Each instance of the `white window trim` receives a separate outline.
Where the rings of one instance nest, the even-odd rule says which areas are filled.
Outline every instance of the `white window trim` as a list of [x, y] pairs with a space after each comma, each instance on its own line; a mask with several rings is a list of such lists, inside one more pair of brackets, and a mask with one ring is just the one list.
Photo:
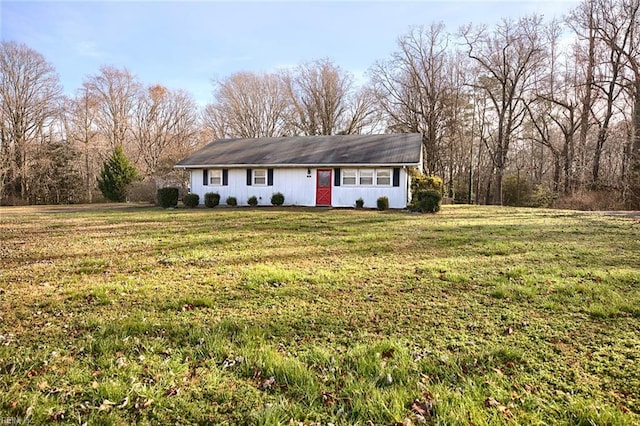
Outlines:
[[[393, 173], [392, 169], [372, 169], [366, 168], [364, 169], [342, 169], [340, 180], [341, 186], [352, 187], [358, 186], [369, 187], [384, 187], [384, 188], [393, 186]], [[385, 179], [388, 179], [388, 183], [379, 183], [380, 172], [386, 174]], [[367, 178], [371, 177], [371, 183], [361, 183], [362, 177]], [[355, 179], [355, 183], [349, 183], [345, 182], [345, 178], [350, 178]], [[351, 172], [352, 176], [347, 176]]]
[[[357, 186], [358, 184], [358, 170], [356, 169], [343, 169], [341, 175], [341, 185], [346, 186]], [[349, 176], [349, 178], [353, 178], [354, 179], [353, 183], [347, 183], [345, 182], [346, 172], [353, 172], [353, 176]]]
[[[371, 169], [362, 169], [364, 170], [359, 170], [358, 176], [358, 180], [357, 181], [359, 186], [365, 186], [369, 187], [371, 186], [375, 186], [375, 171]], [[362, 183], [362, 181], [363, 177], [369, 178], [370, 176], [371, 180], [371, 183]], [[367, 176], [363, 176], [363, 171], [367, 171]]]
[[[380, 186], [385, 187], [392, 186], [393, 174], [391, 169], [376, 169], [375, 172], [375, 186]], [[379, 183], [378, 179], [379, 177], [379, 172], [385, 172], [389, 175], [384, 177], [389, 179], [389, 182], [384, 184]]]
[[[208, 171], [209, 181], [209, 185], [212, 186], [222, 186], [223, 184], [223, 180], [222, 176], [223, 174], [222, 169], [209, 169]], [[217, 178], [219, 179], [219, 183], [214, 183], [212, 179]]]
[[[267, 186], [268, 182], [268, 173], [267, 169], [253, 169], [252, 172], [252, 185], [255, 186]], [[264, 172], [264, 183], [257, 183], [257, 172]]]

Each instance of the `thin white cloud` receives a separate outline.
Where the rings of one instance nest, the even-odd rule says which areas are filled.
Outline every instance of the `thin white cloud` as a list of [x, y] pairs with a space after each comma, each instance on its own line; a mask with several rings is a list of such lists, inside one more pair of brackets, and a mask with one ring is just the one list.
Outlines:
[[76, 43], [74, 47], [76, 52], [81, 56], [85, 57], [96, 58], [104, 58], [106, 55], [106, 53], [99, 49], [95, 42], [88, 41], [81, 41]]

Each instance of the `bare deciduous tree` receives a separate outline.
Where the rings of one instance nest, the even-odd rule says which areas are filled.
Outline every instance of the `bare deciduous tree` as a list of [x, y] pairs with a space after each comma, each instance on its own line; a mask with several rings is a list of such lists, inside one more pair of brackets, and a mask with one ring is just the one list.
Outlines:
[[[587, 166], [587, 147], [589, 131], [592, 125], [592, 111], [595, 100], [594, 90], [595, 92], [594, 80], [596, 53], [595, 24], [595, 0], [586, 0], [577, 7], [571, 11], [566, 20], [567, 24], [578, 35], [578, 42], [574, 47], [574, 54], [579, 65], [576, 70], [576, 88], [581, 94], [579, 141], [578, 170], [579, 176], [577, 185], [579, 189], [584, 185]], [[581, 46], [583, 42], [587, 46]]]
[[322, 59], [313, 62], [302, 64], [293, 71], [286, 74], [284, 78], [288, 92], [292, 113], [290, 117], [291, 123], [299, 132], [305, 135], [330, 135], [340, 133], [345, 133], [358, 128], [353, 124], [358, 122], [357, 117], [364, 112], [355, 110], [355, 114], [349, 117], [349, 112], [353, 86], [353, 77], [328, 59]]
[[77, 147], [82, 159], [77, 159], [82, 165], [82, 175], [86, 202], [91, 202], [99, 167], [99, 161], [107, 154], [105, 139], [101, 135], [97, 126], [98, 102], [92, 95], [85, 85], [77, 91], [76, 97], [66, 100], [64, 122], [67, 139]]
[[266, 73], [261, 74], [246, 72], [240, 72], [216, 83], [214, 94], [214, 102], [206, 107], [204, 115], [204, 124], [213, 134], [216, 139], [230, 137], [240, 137], [251, 138], [280, 136], [287, 133], [287, 122], [286, 117], [288, 105], [285, 90], [279, 75]]
[[398, 41], [399, 49], [389, 61], [379, 62], [372, 69], [372, 79], [376, 90], [379, 95], [380, 105], [388, 116], [390, 128], [401, 131], [422, 133], [425, 152], [425, 171], [430, 174], [438, 172], [437, 167], [445, 134], [447, 106], [451, 89], [447, 78], [449, 38], [442, 23], [436, 23], [427, 28], [414, 28]]
[[[576, 81], [575, 62], [568, 54], [562, 61], [559, 56], [558, 47], [562, 29], [558, 22], [552, 21], [546, 28], [544, 33], [549, 52], [540, 75], [535, 84], [533, 102], [527, 105], [527, 109], [534, 132], [533, 140], [549, 151], [553, 159], [553, 191], [557, 194], [561, 189], [566, 195], [573, 189], [574, 175], [575, 137], [581, 123], [580, 104], [580, 93], [576, 89], [579, 85]], [[540, 162], [536, 166], [540, 168], [545, 167], [542, 157]], [[558, 137], [558, 131], [563, 135]]]
[[160, 85], [153, 85], [140, 95], [137, 101], [133, 118], [133, 124], [134, 144], [139, 156], [144, 176], [148, 177], [160, 175], [170, 171], [173, 164], [186, 154], [193, 143], [197, 132], [197, 107], [192, 97], [185, 91], [172, 91]]
[[[595, 28], [596, 37], [609, 48], [609, 64], [611, 68], [610, 78], [603, 90], [607, 95], [607, 101], [616, 100], [616, 90], [612, 85], [619, 85], [631, 99], [632, 108], [632, 132], [631, 155], [630, 192], [628, 202], [629, 206], [640, 209], [640, 0], [598, 0], [596, 12], [598, 17]], [[597, 167], [598, 163], [594, 163], [594, 181], [597, 181]], [[609, 106], [611, 102], [607, 102], [607, 112], [610, 112]], [[601, 152], [597, 151], [597, 155]]]
[[378, 110], [377, 105], [377, 98], [372, 88], [368, 86], [363, 86], [353, 94], [350, 100], [345, 122], [341, 131], [344, 134], [357, 134], [374, 133], [380, 130], [382, 120], [382, 116]]
[[445, 125], [443, 143], [447, 158], [442, 161], [443, 168], [440, 172], [445, 179], [448, 188], [449, 196], [454, 197], [459, 201], [471, 202], [473, 166], [472, 162], [474, 154], [475, 122], [475, 115], [472, 95], [466, 82], [471, 79], [466, 55], [459, 51], [455, 51], [450, 54], [447, 59], [445, 88], [447, 95], [444, 101], [445, 113]]
[[118, 145], [125, 147], [130, 139], [131, 119], [135, 104], [141, 85], [137, 78], [126, 68], [120, 69], [110, 66], [102, 66], [99, 74], [87, 78], [84, 83], [84, 87], [88, 90], [89, 94], [98, 104], [97, 124], [109, 142], [111, 150]]
[[495, 187], [486, 203], [502, 203], [502, 182], [507, 166], [509, 151], [513, 138], [523, 123], [526, 113], [527, 93], [533, 84], [535, 75], [545, 53], [540, 39], [542, 20], [540, 16], [521, 17], [518, 21], [504, 20], [490, 33], [485, 27], [465, 27], [462, 31], [469, 57], [474, 60], [477, 66], [477, 79], [474, 86], [488, 97], [492, 106], [495, 123], [486, 146], [490, 153], [495, 170]]
[[12, 194], [25, 199], [28, 194], [29, 153], [32, 145], [41, 141], [47, 132], [47, 128], [58, 115], [61, 90], [58, 77], [52, 65], [47, 62], [42, 55], [25, 45], [12, 41], [1, 41], [0, 46], [0, 149], [1, 158], [0, 174], [0, 199], [8, 188]]

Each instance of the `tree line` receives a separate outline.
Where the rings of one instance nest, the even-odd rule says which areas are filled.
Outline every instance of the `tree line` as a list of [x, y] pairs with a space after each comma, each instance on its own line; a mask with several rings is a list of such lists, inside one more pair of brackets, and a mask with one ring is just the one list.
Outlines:
[[185, 181], [172, 164], [210, 140], [233, 137], [255, 138], [294, 135], [319, 135], [406, 132], [422, 133], [426, 173], [443, 177], [448, 195], [460, 202], [533, 205], [566, 205], [590, 208], [597, 202], [608, 208], [621, 207], [640, 208], [640, 0], [584, 0], [562, 20], [545, 20], [538, 14], [503, 20], [493, 27], [469, 24], [452, 32], [441, 23], [411, 28], [398, 38], [395, 52], [371, 65], [364, 82], [357, 82], [352, 74], [326, 57], [274, 72], [238, 72], [213, 82], [211, 103], [200, 109], [190, 93], [156, 84], [146, 85], [127, 69], [104, 66], [94, 75], [88, 76], [73, 97], [64, 95], [54, 68], [39, 52], [12, 40], [0, 43], [0, 202], [5, 203], [59, 203], [91, 201], [96, 197], [96, 182], [102, 165], [119, 146], [136, 168], [141, 179], [132, 190], [131, 197], [152, 197], [157, 187]]

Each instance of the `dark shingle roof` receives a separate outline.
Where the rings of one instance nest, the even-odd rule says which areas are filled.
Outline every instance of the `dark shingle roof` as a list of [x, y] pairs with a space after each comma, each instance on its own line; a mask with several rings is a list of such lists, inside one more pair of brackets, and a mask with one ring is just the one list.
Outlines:
[[176, 167], [194, 168], [205, 166], [231, 167], [238, 166], [310, 166], [319, 165], [323, 166], [346, 165], [418, 165], [421, 159], [421, 134], [386, 134], [384, 135], [348, 135], [280, 137], [276, 138], [230, 139], [218, 140], [210, 143], [190, 156], [177, 163]]

